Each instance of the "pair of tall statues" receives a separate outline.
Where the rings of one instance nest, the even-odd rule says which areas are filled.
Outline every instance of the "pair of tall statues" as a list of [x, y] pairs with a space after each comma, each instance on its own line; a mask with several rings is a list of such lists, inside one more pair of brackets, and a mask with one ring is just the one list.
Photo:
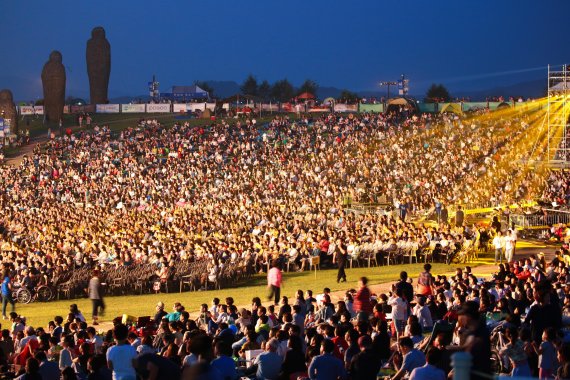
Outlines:
[[[103, 104], [108, 102], [108, 87], [111, 65], [111, 52], [110, 45], [105, 35], [105, 30], [101, 27], [97, 27], [92, 30], [92, 35], [87, 44], [86, 53], [87, 69], [90, 86], [90, 100], [91, 104]], [[63, 110], [65, 102], [65, 93], [66, 77], [65, 68], [62, 62], [62, 54], [58, 51], [53, 51], [50, 55], [48, 62], [44, 65], [41, 76], [43, 85], [44, 101], [44, 109], [46, 120], [53, 122], [59, 122], [63, 116]]]

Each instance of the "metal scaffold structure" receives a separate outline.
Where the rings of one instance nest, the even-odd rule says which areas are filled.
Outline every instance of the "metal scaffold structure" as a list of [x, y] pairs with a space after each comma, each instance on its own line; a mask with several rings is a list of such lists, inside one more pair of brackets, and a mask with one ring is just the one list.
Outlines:
[[570, 136], [568, 136], [568, 122], [569, 110], [568, 110], [570, 91], [570, 71], [569, 73], [570, 65], [554, 66], [548, 65], [548, 72], [547, 116], [548, 134], [548, 164], [564, 167], [570, 166]]

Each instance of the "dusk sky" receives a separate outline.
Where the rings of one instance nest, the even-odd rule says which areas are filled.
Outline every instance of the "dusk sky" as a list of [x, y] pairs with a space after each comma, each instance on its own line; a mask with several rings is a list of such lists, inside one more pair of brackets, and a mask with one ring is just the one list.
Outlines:
[[570, 21], [570, 0], [540, 0], [462, 1], [452, 0], [344, 1], [251, 1], [215, 0], [211, 1], [87, 0], [28, 1], [4, 0], [0, 3], [0, 45], [2, 53], [0, 61], [0, 88], [10, 88], [18, 101], [42, 98], [40, 72], [51, 51], [61, 50], [67, 71], [67, 95], [87, 97], [89, 93], [85, 59], [85, 47], [93, 26], [104, 26], [112, 49], [112, 66], [109, 97], [146, 94], [146, 83], [156, 74], [164, 93], [173, 85], [190, 85], [196, 80], [230, 80], [241, 83], [250, 72], [260, 81], [287, 78], [296, 86], [309, 77], [322, 86], [332, 86], [354, 90], [378, 90], [377, 83], [382, 80], [395, 80], [403, 73], [410, 77], [411, 93], [423, 93], [432, 82], [442, 83], [453, 91], [538, 79], [546, 76], [546, 65], [570, 62]]

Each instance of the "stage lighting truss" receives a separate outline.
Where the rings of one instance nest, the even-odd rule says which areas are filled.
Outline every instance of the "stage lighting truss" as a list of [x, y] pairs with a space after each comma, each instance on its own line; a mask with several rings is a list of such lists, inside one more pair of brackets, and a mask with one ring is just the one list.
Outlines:
[[548, 130], [548, 161], [553, 164], [557, 164], [564, 167], [570, 166], [570, 129], [568, 125], [570, 113], [568, 107], [570, 104], [570, 65], [554, 66], [548, 65], [548, 72], [547, 116]]

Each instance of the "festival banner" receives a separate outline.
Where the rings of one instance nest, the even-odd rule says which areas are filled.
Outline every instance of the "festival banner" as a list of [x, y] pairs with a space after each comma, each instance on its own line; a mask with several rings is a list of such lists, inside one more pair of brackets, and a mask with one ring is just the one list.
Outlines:
[[37, 115], [43, 115], [44, 113], [44, 106], [34, 106], [34, 113]]
[[121, 107], [121, 112], [124, 113], [145, 113], [145, 104], [122, 104]]
[[326, 112], [330, 112], [330, 107], [313, 107], [309, 109], [309, 112], [322, 113]]
[[384, 111], [384, 107], [383, 104], [359, 104], [359, 112], [371, 112], [380, 113]]
[[187, 111], [194, 112], [198, 110], [200, 111], [204, 111], [205, 109], [205, 103], [187, 103], [186, 106]]
[[34, 107], [32, 106], [19, 106], [20, 115], [33, 115], [34, 113]]
[[437, 112], [438, 108], [436, 103], [420, 103], [418, 106], [419, 109], [421, 113], [433, 113]]
[[487, 102], [466, 102], [462, 103], [462, 110], [465, 111], [472, 111], [486, 109], [487, 107]]
[[216, 103], [205, 103], [205, 108], [209, 109], [210, 111], [214, 111], [216, 106]]
[[146, 107], [146, 112], [149, 113], [170, 113], [170, 104], [147, 104]]
[[71, 108], [71, 113], [75, 114], [76, 113], [91, 113], [95, 112], [95, 105], [72, 105]]
[[187, 105], [184, 103], [180, 104], [173, 104], [173, 112], [176, 113], [186, 112], [187, 108]]
[[335, 104], [334, 107], [334, 111], [337, 112], [357, 112], [358, 108], [358, 105], [356, 104]]
[[262, 104], [261, 107], [262, 110], [265, 111], [275, 111], [275, 112], [279, 111], [279, 105], [277, 104]]
[[118, 104], [97, 104], [96, 107], [96, 113], [120, 113], [120, 105]]

